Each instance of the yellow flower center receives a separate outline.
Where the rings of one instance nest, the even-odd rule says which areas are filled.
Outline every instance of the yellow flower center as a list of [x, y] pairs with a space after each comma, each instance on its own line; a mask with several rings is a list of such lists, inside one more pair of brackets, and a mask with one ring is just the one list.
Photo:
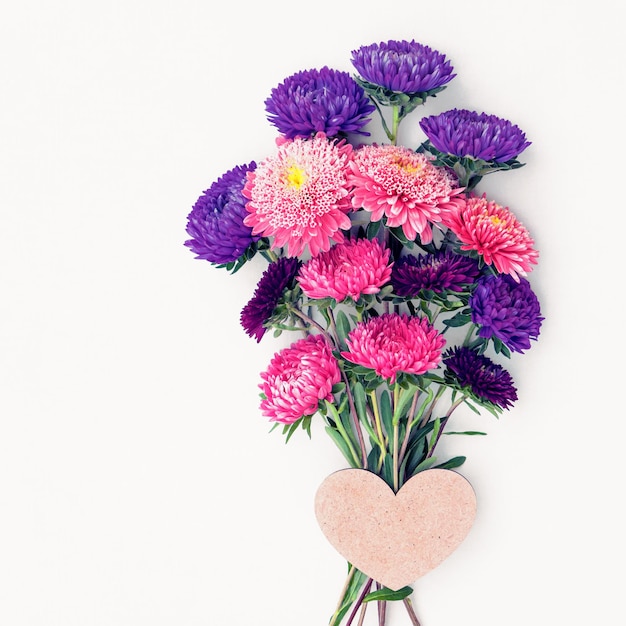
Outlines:
[[400, 169], [404, 171], [409, 174], [413, 174], [420, 171], [425, 167], [422, 163], [413, 161], [408, 158], [404, 156], [396, 156], [393, 160], [394, 164]]
[[294, 164], [289, 167], [286, 172], [286, 181], [289, 186], [293, 188], [298, 189], [306, 182], [308, 177], [305, 171], [297, 165]]

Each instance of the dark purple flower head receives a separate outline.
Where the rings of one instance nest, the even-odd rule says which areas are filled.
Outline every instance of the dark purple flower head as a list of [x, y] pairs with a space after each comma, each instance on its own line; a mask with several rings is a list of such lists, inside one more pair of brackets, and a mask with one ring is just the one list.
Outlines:
[[420, 122], [420, 126], [433, 146], [440, 152], [461, 157], [468, 157], [501, 163], [514, 159], [526, 148], [531, 145], [520, 128], [509, 121], [495, 116], [473, 111], [453, 109], [433, 116], [423, 118]]
[[415, 41], [390, 41], [364, 46], [352, 52], [352, 63], [361, 78], [368, 82], [394, 92], [408, 94], [424, 93], [441, 87], [454, 78], [453, 69], [446, 57], [441, 53]]
[[447, 383], [458, 389], [469, 393], [480, 402], [486, 402], [502, 409], [510, 407], [517, 398], [517, 391], [509, 373], [499, 365], [468, 347], [458, 347], [448, 350], [443, 356], [443, 361], [446, 366], [444, 374]]
[[189, 215], [186, 231], [192, 238], [184, 243], [196, 254], [198, 259], [204, 259], [214, 264], [226, 264], [237, 260], [246, 250], [250, 244], [259, 240], [261, 236], [252, 236], [252, 229], [242, 223], [248, 214], [245, 207], [247, 200], [242, 194], [247, 172], [256, 170], [256, 162], [236, 167], [228, 171], [198, 198]]
[[248, 335], [255, 338], [259, 343], [267, 330], [265, 324], [271, 318], [285, 291], [293, 282], [301, 264], [297, 258], [289, 257], [282, 257], [270, 264], [263, 274], [258, 283], [253, 296], [242, 310], [240, 318], [241, 324]]
[[469, 301], [472, 322], [479, 327], [479, 336], [486, 339], [496, 338], [512, 351], [521, 352], [530, 348], [530, 339], [537, 340], [543, 319], [540, 313], [540, 304], [528, 281], [522, 277], [518, 283], [508, 274], [483, 276], [479, 281], [476, 288]]
[[426, 254], [418, 256], [408, 255], [400, 258], [394, 263], [391, 279], [395, 294], [404, 297], [417, 297], [421, 290], [430, 290], [440, 294], [446, 291], [461, 292], [477, 278], [480, 272], [477, 260], [469, 257], [456, 254], [448, 250], [440, 250], [433, 254]]
[[271, 95], [265, 102], [268, 120], [287, 138], [310, 137], [321, 131], [330, 137], [352, 133], [370, 135], [363, 128], [370, 120], [370, 115], [375, 109], [367, 97], [364, 91], [348, 73], [323, 67], [319, 70], [314, 69], [299, 72], [289, 77], [271, 91]]

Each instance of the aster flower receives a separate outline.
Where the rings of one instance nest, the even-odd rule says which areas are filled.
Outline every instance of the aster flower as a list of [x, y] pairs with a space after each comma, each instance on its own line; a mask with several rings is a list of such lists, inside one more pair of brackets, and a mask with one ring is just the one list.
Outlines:
[[263, 382], [259, 385], [264, 397], [261, 403], [261, 412], [272, 421], [290, 424], [303, 417], [313, 415], [318, 409], [319, 401], [332, 399], [332, 387], [341, 380], [341, 374], [337, 360], [333, 355], [331, 345], [320, 335], [309, 335], [274, 355], [267, 370], [261, 375]]
[[379, 93], [392, 100], [394, 94], [405, 94], [411, 96], [419, 96], [422, 101], [428, 96], [441, 91], [448, 82], [454, 78], [453, 69], [450, 63], [442, 53], [418, 42], [405, 40], [382, 42], [364, 46], [352, 52], [352, 63], [363, 81], [369, 86], [382, 88]]
[[420, 122], [420, 126], [434, 147], [440, 152], [462, 157], [468, 156], [474, 159], [504, 163], [515, 158], [531, 144], [519, 127], [506, 120], [493, 115], [466, 110], [453, 109], [433, 116], [423, 118]]
[[253, 296], [242, 310], [240, 318], [242, 326], [248, 335], [255, 338], [258, 343], [267, 331], [267, 324], [271, 319], [277, 306], [284, 294], [285, 290], [291, 286], [300, 266], [300, 261], [294, 258], [282, 257], [270, 264], [259, 281]]
[[351, 223], [347, 214], [351, 209], [346, 173], [347, 166], [352, 157], [352, 147], [343, 141], [331, 141], [321, 132], [312, 139], [278, 140], [277, 154], [264, 160], [248, 178], [242, 194], [250, 200], [246, 207], [249, 214], [244, 220], [245, 225], [251, 227], [254, 235], [273, 237], [271, 248], [287, 247], [288, 256], [300, 256], [307, 247], [313, 257], [329, 249], [332, 241], [341, 242], [344, 238], [342, 230], [350, 229]]
[[330, 137], [352, 133], [370, 135], [362, 129], [370, 120], [370, 115], [375, 109], [362, 89], [348, 73], [323, 67], [319, 70], [301, 71], [289, 77], [271, 91], [271, 95], [265, 102], [268, 120], [277, 128], [281, 134], [291, 139], [298, 137], [309, 137], [321, 131]]
[[364, 294], [376, 294], [390, 279], [392, 266], [389, 262], [390, 250], [383, 248], [377, 240], [359, 239], [339, 244], [311, 259], [299, 270], [298, 281], [302, 290], [308, 297], [313, 299], [332, 298], [339, 302], [349, 297], [356, 301]]
[[420, 122], [420, 126], [429, 139], [421, 146], [436, 156], [439, 163], [452, 168], [459, 178], [459, 184], [470, 189], [474, 188], [484, 175], [497, 171], [517, 168], [524, 165], [516, 160], [517, 156], [531, 144], [518, 126], [494, 115], [461, 109], [454, 109], [432, 116], [423, 118]]
[[[378, 110], [384, 131], [391, 142], [395, 144], [400, 122], [419, 105], [423, 104], [428, 96], [433, 96], [444, 89], [446, 85], [454, 76], [452, 67], [443, 54], [415, 41], [392, 41], [363, 46], [352, 52], [352, 63], [359, 74], [355, 79], [372, 99]], [[387, 125], [379, 105], [394, 107], [393, 124], [390, 130]]]
[[490, 405], [496, 410], [509, 408], [517, 398], [517, 392], [510, 374], [500, 365], [495, 363], [487, 357], [468, 347], [457, 347], [446, 351], [443, 356], [443, 361], [446, 367], [444, 378], [450, 386], [470, 395], [474, 399], [481, 403]]
[[432, 223], [440, 222], [442, 212], [463, 205], [462, 192], [443, 168], [436, 167], [428, 157], [403, 146], [383, 145], [362, 146], [355, 151], [347, 181], [354, 186], [352, 203], [355, 208], [362, 207], [371, 213], [373, 223], [385, 217], [388, 228], [400, 227], [407, 240], [414, 241], [419, 234], [421, 242], [426, 244], [432, 241]]
[[480, 273], [477, 260], [469, 257], [457, 254], [449, 250], [440, 250], [432, 254], [425, 254], [417, 256], [411, 255], [403, 256], [394, 263], [391, 280], [395, 294], [402, 297], [416, 298], [423, 291], [432, 291], [438, 294], [444, 294], [448, 292], [461, 292], [474, 282]]
[[340, 353], [346, 360], [366, 368], [374, 370], [377, 375], [394, 383], [398, 372], [419, 375], [437, 367], [441, 359], [441, 351], [445, 343], [443, 336], [424, 318], [414, 317], [404, 314], [384, 314], [359, 324], [350, 332], [346, 341], [349, 350]]
[[526, 275], [538, 261], [538, 253], [534, 248], [534, 241], [527, 230], [509, 209], [487, 199], [484, 193], [482, 197], [472, 196], [454, 210], [445, 212], [442, 219], [443, 223], [453, 232], [460, 241], [462, 250], [478, 252], [485, 264], [494, 266], [498, 272], [510, 274], [515, 280], [519, 280], [519, 275]]
[[194, 205], [189, 215], [186, 230], [191, 239], [184, 243], [193, 251], [198, 259], [204, 259], [214, 264], [227, 264], [235, 261], [244, 255], [251, 245], [259, 240], [260, 236], [252, 233], [252, 228], [244, 224], [244, 218], [248, 215], [245, 207], [247, 200], [242, 194], [248, 172], [254, 171], [256, 163], [252, 162], [246, 165], [238, 166], [230, 170], [213, 183], [209, 189], [204, 191]]
[[541, 314], [539, 302], [528, 281], [522, 278], [518, 283], [510, 275], [487, 275], [480, 279], [469, 301], [472, 322], [479, 327], [479, 337], [500, 342], [509, 349], [516, 352], [522, 352], [530, 348], [530, 341], [538, 338], [543, 318]]

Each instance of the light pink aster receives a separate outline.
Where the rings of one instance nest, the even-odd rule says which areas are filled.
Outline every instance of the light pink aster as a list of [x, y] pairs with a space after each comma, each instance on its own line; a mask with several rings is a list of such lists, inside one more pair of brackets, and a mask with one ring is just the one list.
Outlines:
[[471, 196], [456, 210], [446, 214], [442, 222], [462, 241], [462, 250], [475, 250], [483, 259], [486, 264], [494, 266], [498, 272], [511, 275], [519, 283], [519, 275], [525, 275], [532, 269], [532, 265], [537, 263], [539, 254], [534, 248], [534, 241], [527, 230], [509, 209], [487, 199], [484, 193], [483, 196]]
[[313, 139], [298, 138], [291, 140], [277, 139], [278, 149], [275, 155], [264, 160], [248, 178], [242, 194], [249, 199], [246, 209], [249, 213], [244, 220], [244, 224], [252, 228], [253, 234], [273, 238], [271, 248], [281, 248], [287, 245], [287, 254], [292, 257], [301, 255], [307, 246], [312, 257], [330, 248], [332, 240], [340, 243], [344, 237], [342, 231], [350, 228], [351, 223], [347, 213], [352, 211], [346, 175], [353, 151], [352, 147], [344, 141], [331, 141], [322, 133], [318, 133]]
[[275, 354], [267, 370], [261, 374], [263, 381], [259, 386], [265, 396], [260, 405], [262, 413], [272, 421], [290, 424], [305, 416], [313, 415], [318, 409], [319, 400], [332, 400], [332, 387], [342, 379], [338, 363], [332, 352], [332, 346], [320, 335], [310, 335]]
[[404, 314], [384, 314], [359, 324], [349, 334], [347, 340], [348, 350], [340, 354], [347, 360], [361, 366], [374, 370], [378, 376], [388, 379], [393, 383], [398, 372], [402, 372], [419, 375], [437, 367], [441, 360], [441, 352], [445, 342], [444, 337], [424, 318], [414, 317]]
[[377, 240], [357, 239], [335, 245], [328, 250], [311, 259], [299, 269], [298, 281], [303, 292], [310, 298], [318, 299], [328, 297], [333, 298], [339, 302], [349, 297], [356, 301], [363, 294], [374, 294], [379, 292], [381, 287], [389, 282], [393, 263], [389, 263], [390, 250], [383, 247]]
[[432, 242], [432, 223], [441, 222], [441, 212], [456, 207], [462, 200], [458, 197], [464, 189], [455, 186], [455, 182], [445, 169], [433, 165], [429, 157], [403, 146], [383, 145], [363, 146], [355, 152], [347, 181], [354, 186], [352, 202], [355, 208], [361, 207], [370, 212], [372, 222], [380, 221], [384, 215], [388, 227], [400, 227], [408, 240], [414, 241], [418, 234], [422, 243]]

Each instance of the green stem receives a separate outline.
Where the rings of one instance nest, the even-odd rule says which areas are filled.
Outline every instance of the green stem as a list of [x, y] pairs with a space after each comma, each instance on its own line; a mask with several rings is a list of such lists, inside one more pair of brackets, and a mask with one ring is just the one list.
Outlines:
[[392, 110], [393, 114], [392, 123], [392, 132], [389, 138], [393, 146], [397, 144], [397, 138], [399, 126], [401, 120], [400, 109], [397, 105], [393, 105]]
[[326, 401], [326, 406], [332, 413], [336, 428], [348, 447], [353, 460], [353, 467], [358, 468], [362, 466], [358, 455], [347, 432], [342, 424], [341, 419], [337, 410], [330, 402]]
[[440, 386], [437, 392], [428, 409], [424, 414], [422, 418], [420, 423], [420, 427], [425, 426], [428, 422], [433, 412], [435, 406], [443, 394], [445, 390], [445, 386]]
[[418, 399], [419, 395], [419, 389], [415, 391], [410, 410], [409, 409], [406, 430], [404, 438], [400, 452], [398, 462], [402, 465], [410, 437], [410, 433], [414, 424], [413, 417], [415, 414]]
[[385, 437], [383, 433], [381, 420], [375, 391], [371, 391], [369, 395], [371, 400], [374, 417], [374, 425], [379, 437], [382, 444], [381, 447], [381, 454], [379, 459], [379, 463], [378, 470], [380, 471], [386, 455], [387, 443]]
[[309, 316], [304, 313], [297, 308], [292, 306], [288, 306], [289, 312], [295, 315], [304, 321], [311, 326], [314, 327], [330, 341], [330, 343], [334, 343], [333, 339], [325, 329], [319, 324]]
[[344, 600], [349, 586], [357, 570], [354, 566], [350, 564], [348, 574], [344, 583], [336, 609], [329, 623], [329, 626], [334, 626], [336, 625], [339, 614], [344, 603]]
[[[399, 420], [394, 418], [393, 423], [393, 474], [394, 492], [397, 492], [399, 488], [399, 443]], [[393, 395], [393, 411], [397, 407], [399, 399], [399, 385], [394, 382]]]
[[346, 386], [346, 391], [350, 408], [350, 411], [361, 450], [362, 460], [362, 467], [367, 469], [367, 452], [361, 426], [354, 402], [353, 396], [349, 382], [349, 380], [342, 366], [340, 368], [344, 382]]

